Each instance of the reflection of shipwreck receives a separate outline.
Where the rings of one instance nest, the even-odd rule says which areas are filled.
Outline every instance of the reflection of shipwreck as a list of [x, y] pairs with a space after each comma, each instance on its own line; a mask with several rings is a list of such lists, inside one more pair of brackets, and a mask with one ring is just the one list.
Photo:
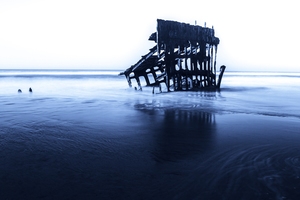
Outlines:
[[[142, 112], [150, 117], [150, 120], [143, 120], [144, 126], [148, 127], [147, 130], [151, 132], [155, 146], [151, 156], [155, 161], [160, 163], [167, 162], [175, 162], [179, 160], [189, 159], [203, 153], [211, 148], [214, 142], [217, 127], [216, 126], [217, 122], [214, 113], [210, 111], [202, 111], [202, 108], [196, 109], [182, 109], [178, 107], [175, 108], [171, 107], [163, 107], [157, 108], [155, 101], [151, 103], [149, 101], [146, 103], [139, 103], [135, 104], [135, 109]], [[150, 126], [155, 121], [155, 126]]]
[[144, 79], [147, 86], [159, 86], [161, 89], [161, 83], [165, 83], [166, 87], [168, 91], [194, 90], [209, 89], [216, 89], [220, 88], [221, 80], [226, 67], [221, 65], [218, 83], [216, 79], [216, 63], [217, 47], [220, 39], [214, 36], [214, 29], [172, 21], [168, 21], [157, 19], [157, 31], [150, 36], [149, 40], [156, 42], [156, 45], [134, 65], [119, 75], [125, 75], [130, 87], [132, 86], [132, 79], [135, 79], [140, 90], [141, 88], [141, 79]]

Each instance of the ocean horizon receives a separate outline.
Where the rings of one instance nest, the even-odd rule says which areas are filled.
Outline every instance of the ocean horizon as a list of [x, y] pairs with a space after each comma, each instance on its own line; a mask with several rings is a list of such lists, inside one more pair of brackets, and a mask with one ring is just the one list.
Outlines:
[[12, 70], [0, 69], [0, 187], [0, 198], [5, 199], [240, 199], [297, 199], [300, 194], [300, 105], [300, 72], [261, 72], [225, 71], [222, 81], [220, 91], [192, 91], [170, 92], [155, 90], [153, 95], [151, 87], [143, 87], [142, 92], [128, 86], [126, 77], [117, 75], [123, 70]]

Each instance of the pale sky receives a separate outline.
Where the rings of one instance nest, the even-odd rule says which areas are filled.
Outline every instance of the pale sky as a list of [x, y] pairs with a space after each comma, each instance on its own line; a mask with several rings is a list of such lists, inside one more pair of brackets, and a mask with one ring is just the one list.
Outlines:
[[218, 49], [217, 66], [226, 65], [229, 71], [300, 71], [300, 64], [298, 60], [298, 50], [300, 43], [300, 29], [298, 21], [300, 17], [298, 2], [289, 0], [277, 1], [252, 0], [248, 1], [236, 0], [213, 0], [209, 1], [195, 0], [173, 1], [153, 0], [149, 1], [139, 0], [15, 0], [0, 0], [0, 69], [116, 69], [123, 70], [134, 64], [156, 44], [152, 41], [148, 41], [148, 37], [156, 30], [156, 22], [157, 18], [195, 24], [195, 19], [202, 27], [205, 21], [208, 27], [214, 26], [216, 36], [220, 38], [220, 43]]

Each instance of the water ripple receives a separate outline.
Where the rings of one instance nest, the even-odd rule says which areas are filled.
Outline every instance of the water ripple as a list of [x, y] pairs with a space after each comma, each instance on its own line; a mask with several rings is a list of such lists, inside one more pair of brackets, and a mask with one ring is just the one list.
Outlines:
[[252, 147], [247, 147], [241, 146], [226, 150], [213, 154], [210, 158], [203, 162], [201, 162], [195, 171], [200, 174], [194, 174], [189, 179], [198, 179], [194, 185], [189, 184], [185, 186], [185, 189], [192, 190], [205, 191], [200, 195], [212, 199], [275, 199], [279, 200], [286, 199], [295, 199], [300, 193], [299, 189], [300, 185], [299, 177], [300, 175], [300, 155], [299, 153], [300, 147], [296, 146], [292, 147], [273, 145], [260, 145]]

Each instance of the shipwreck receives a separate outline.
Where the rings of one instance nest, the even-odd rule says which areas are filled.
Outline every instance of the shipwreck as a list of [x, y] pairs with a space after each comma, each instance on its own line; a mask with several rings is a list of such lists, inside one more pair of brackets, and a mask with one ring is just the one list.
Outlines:
[[131, 88], [133, 83], [132, 81], [135, 80], [137, 85], [136, 89], [142, 90], [141, 78], [144, 81], [146, 86], [152, 86], [154, 93], [154, 88], [158, 86], [161, 92], [161, 84], [165, 84], [167, 91], [179, 91], [202, 90], [214, 90], [220, 88], [222, 77], [226, 67], [223, 64], [220, 68], [218, 80], [216, 79], [217, 75], [216, 65], [217, 49], [220, 39], [214, 36], [214, 29], [205, 27], [172, 21], [157, 19], [157, 31], [150, 36], [148, 40], [156, 42], [154, 47], [135, 64], [119, 74], [125, 76]]

